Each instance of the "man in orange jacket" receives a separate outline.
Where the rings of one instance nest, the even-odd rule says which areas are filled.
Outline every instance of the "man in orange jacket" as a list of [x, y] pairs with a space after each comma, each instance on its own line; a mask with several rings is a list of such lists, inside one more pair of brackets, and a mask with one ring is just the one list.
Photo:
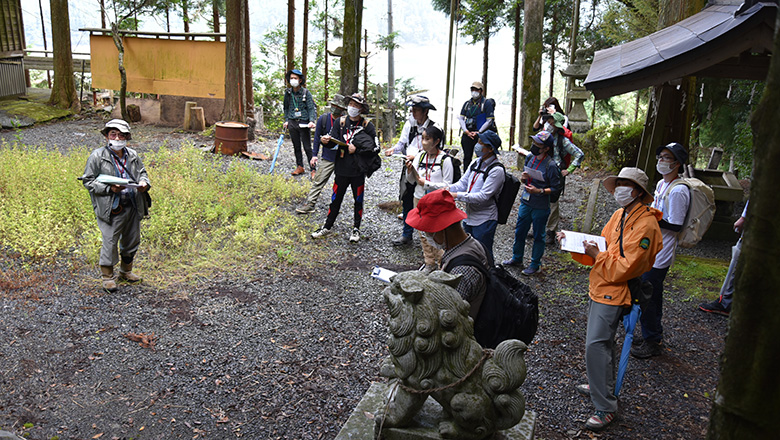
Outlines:
[[[617, 176], [610, 176], [604, 180], [603, 185], [623, 208], [617, 210], [603, 229], [601, 235], [606, 238], [607, 249], [601, 252], [594, 242], [584, 242], [586, 254], [595, 260], [589, 279], [589, 294], [590, 298], [588, 318], [585, 355], [588, 385], [577, 385], [577, 391], [590, 396], [596, 410], [594, 415], [587, 420], [586, 427], [591, 430], [599, 431], [607, 427], [614, 419], [617, 408], [617, 398], [614, 393], [616, 360], [615, 355], [615, 335], [622, 316], [631, 304], [631, 296], [628, 286], [628, 281], [641, 275], [652, 268], [656, 255], [663, 245], [661, 232], [657, 222], [663, 217], [661, 212], [647, 205], [653, 201], [653, 194], [647, 191], [649, 177], [639, 168], [623, 168]], [[564, 237], [562, 233], [558, 233], [559, 240]]]

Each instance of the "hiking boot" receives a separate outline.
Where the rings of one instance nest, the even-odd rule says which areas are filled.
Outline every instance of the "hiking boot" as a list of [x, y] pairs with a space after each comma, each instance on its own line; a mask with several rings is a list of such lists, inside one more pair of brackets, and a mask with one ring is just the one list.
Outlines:
[[131, 283], [139, 282], [142, 278], [132, 272], [133, 267], [133, 263], [120, 263], [119, 278], [127, 281]]
[[401, 246], [409, 244], [412, 242], [412, 237], [403, 235], [393, 240], [392, 243], [393, 246]]
[[311, 237], [315, 239], [323, 237], [330, 234], [331, 230], [327, 228], [323, 227], [322, 227], [317, 230], [312, 233], [311, 232]]
[[556, 241], [556, 235], [555, 231], [547, 231], [546, 234], [545, 242], [547, 245], [554, 244]]
[[360, 239], [360, 232], [358, 228], [354, 228], [351, 235], [350, 234], [349, 241], [352, 242], [358, 242]]
[[528, 267], [521, 272], [522, 275], [529, 276], [539, 273], [541, 270], [540, 266], [539, 268]]
[[705, 312], [716, 314], [724, 316], [730, 316], [730, 304], [728, 307], [724, 307], [721, 303], [719, 299], [708, 303], [703, 303], [699, 305], [699, 309]]
[[513, 256], [512, 258], [505, 260], [501, 263], [504, 266], [514, 267], [522, 269], [524, 266], [521, 260], [516, 260]]
[[581, 395], [588, 397], [590, 396], [590, 391], [589, 384], [580, 384], [575, 386], [575, 390]]
[[100, 266], [101, 270], [102, 278], [102, 287], [107, 293], [112, 293], [117, 291], [116, 277], [115, 279], [114, 273], [113, 266]]
[[654, 356], [658, 356], [662, 354], [663, 348], [662, 344], [659, 342], [645, 340], [643, 344], [638, 346], [632, 346], [630, 352], [631, 356], [640, 359], [646, 359]]
[[315, 206], [310, 204], [308, 204], [301, 207], [297, 208], [296, 209], [296, 213], [299, 214], [310, 214], [315, 212]]
[[613, 421], [616, 413], [612, 413], [603, 411], [596, 411], [594, 415], [587, 420], [586, 424], [586, 428], [593, 431], [600, 431], [604, 429], [610, 425]]
[[304, 173], [305, 171], [303, 167], [302, 166], [298, 166], [291, 174], [291, 175], [296, 176]]

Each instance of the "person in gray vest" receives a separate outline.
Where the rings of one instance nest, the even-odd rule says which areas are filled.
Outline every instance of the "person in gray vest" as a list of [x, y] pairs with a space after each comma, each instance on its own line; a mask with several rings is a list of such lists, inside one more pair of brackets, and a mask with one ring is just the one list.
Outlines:
[[[420, 95], [412, 95], [407, 102], [407, 106], [411, 106], [411, 115], [404, 124], [398, 141], [395, 146], [384, 151], [385, 155], [400, 154], [406, 156], [406, 161], [412, 161], [422, 149], [422, 137], [423, 131], [434, 123], [428, 118], [429, 110], [437, 110], [429, 101], [427, 97]], [[399, 199], [402, 205], [401, 219], [405, 220], [408, 213], [413, 207], [414, 194], [416, 183], [409, 183], [406, 174], [406, 166], [402, 166], [399, 184]], [[404, 223], [401, 235], [392, 241], [393, 246], [402, 246], [412, 242], [413, 228]]]
[[[82, 180], [84, 186], [89, 192], [99, 228], [102, 236], [102, 245], [99, 257], [99, 264], [101, 268], [103, 289], [109, 292], [115, 292], [117, 288], [114, 266], [121, 260], [119, 278], [131, 282], [137, 282], [142, 279], [133, 272], [133, 261], [140, 244], [140, 219], [147, 214], [147, 204], [143, 194], [150, 189], [150, 182], [145, 168], [136, 151], [126, 146], [127, 141], [131, 139], [130, 125], [125, 121], [117, 118], [107, 122], [101, 131], [108, 144], [94, 150], [88, 158]], [[99, 175], [104, 175], [126, 179], [137, 183], [137, 187], [104, 183], [98, 180]]]

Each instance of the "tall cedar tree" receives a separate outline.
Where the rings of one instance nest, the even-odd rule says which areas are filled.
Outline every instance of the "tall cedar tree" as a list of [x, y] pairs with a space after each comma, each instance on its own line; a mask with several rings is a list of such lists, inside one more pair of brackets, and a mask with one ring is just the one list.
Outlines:
[[78, 113], [81, 108], [77, 95], [74, 79], [70, 33], [68, 5], [68, 0], [50, 0], [54, 62], [54, 81], [49, 104], [68, 109], [74, 113]]

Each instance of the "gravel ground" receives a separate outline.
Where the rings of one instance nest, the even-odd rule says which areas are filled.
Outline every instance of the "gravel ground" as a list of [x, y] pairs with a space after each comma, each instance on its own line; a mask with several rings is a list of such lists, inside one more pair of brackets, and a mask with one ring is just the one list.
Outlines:
[[[256, 272], [240, 274], [226, 273], [199, 287], [180, 286], [176, 291], [159, 290], [149, 285], [122, 285], [119, 293], [108, 295], [98, 289], [97, 270], [72, 261], [41, 263], [26, 261], [10, 249], [0, 250], [0, 270], [7, 279], [32, 266], [16, 289], [0, 292], [0, 394], [0, 428], [26, 434], [33, 439], [194, 438], [333, 439], [373, 379], [377, 381], [380, 362], [386, 355], [386, 310], [380, 295], [383, 285], [367, 276], [374, 264], [401, 271], [418, 268], [422, 261], [419, 245], [395, 248], [389, 244], [402, 228], [394, 213], [377, 208], [378, 203], [396, 200], [399, 163], [388, 161], [367, 183], [363, 238], [356, 246], [347, 243], [352, 217], [351, 198], [346, 196], [334, 235], [320, 242], [339, 263], [320, 263], [311, 268], [259, 265]], [[702, 438], [705, 432], [728, 320], [696, 311], [696, 304], [669, 279], [664, 319], [667, 351], [661, 356], [644, 362], [632, 359], [622, 393], [618, 422], [599, 438]], [[541, 274], [527, 281], [541, 297], [541, 327], [527, 354], [529, 375], [523, 387], [528, 408], [538, 412], [537, 439], [593, 438], [582, 426], [592, 410], [590, 402], [575, 393], [573, 386], [585, 380], [584, 351], [588, 271], [548, 245]], [[94, 116], [0, 133], [1, 139], [67, 150], [78, 145], [100, 145], [102, 120]], [[563, 229], [581, 224], [594, 171], [583, 170], [569, 178], [562, 201]], [[184, 141], [210, 145], [212, 139], [141, 125], [133, 133], [137, 149], [142, 153], [165, 142], [177, 149]], [[509, 257], [513, 238], [512, 222], [498, 228], [495, 249], [497, 260]], [[692, 253], [728, 260], [731, 242], [702, 242]], [[598, 230], [617, 206], [603, 189], [599, 196]], [[277, 166], [280, 174], [287, 174], [294, 166], [291, 144], [285, 142]], [[148, 349], [124, 337], [128, 333], [155, 334], [155, 346]], [[250, 150], [273, 153], [275, 135], [267, 133], [267, 141], [250, 144]], [[326, 195], [322, 195], [313, 222], [324, 223]], [[252, 163], [263, 173], [271, 165], [265, 160]], [[501, 161], [514, 165], [515, 153], [504, 153]]]

